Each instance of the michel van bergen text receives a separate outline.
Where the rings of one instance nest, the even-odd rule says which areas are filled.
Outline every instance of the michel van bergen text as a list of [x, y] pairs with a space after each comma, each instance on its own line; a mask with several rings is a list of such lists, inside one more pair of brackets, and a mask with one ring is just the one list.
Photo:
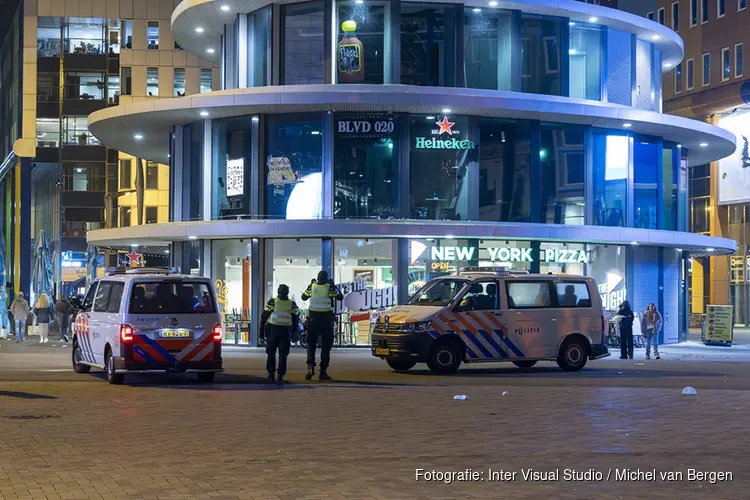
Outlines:
[[414, 471], [416, 481], [441, 482], [448, 484], [453, 482], [472, 481], [518, 481], [541, 482], [574, 481], [612, 481], [621, 482], [644, 481], [691, 481], [713, 483], [733, 481], [733, 473], [724, 471], [705, 471], [689, 468], [683, 470], [661, 471], [654, 469], [633, 469], [627, 468], [599, 469], [554, 469], [550, 470], [522, 469], [516, 471], [491, 469], [483, 470], [466, 469], [459, 471], [449, 471], [429, 470], [418, 468]]

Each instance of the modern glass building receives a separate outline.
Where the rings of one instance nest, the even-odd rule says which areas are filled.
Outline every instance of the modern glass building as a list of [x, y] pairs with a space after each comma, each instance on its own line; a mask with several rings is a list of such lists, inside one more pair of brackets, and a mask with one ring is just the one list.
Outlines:
[[222, 91], [171, 100], [137, 103], [99, 111], [89, 117], [89, 128], [105, 145], [170, 166], [170, 223], [88, 232], [88, 243], [115, 248], [160, 246], [183, 271], [214, 277], [224, 310], [227, 342], [255, 343], [260, 310], [281, 282], [289, 285], [296, 299], [321, 268], [327, 269], [348, 294], [340, 305], [339, 343], [369, 345], [369, 320], [379, 310], [402, 301], [426, 280], [469, 266], [490, 265], [540, 272], [584, 274], [595, 277], [608, 312], [627, 297], [639, 312], [653, 301], [665, 317], [662, 342], [677, 342], [686, 335], [686, 259], [692, 256], [730, 254], [736, 249], [735, 241], [688, 233], [688, 168], [727, 156], [735, 150], [734, 135], [709, 124], [661, 114], [661, 74], [682, 61], [683, 41], [665, 26], [620, 11], [573, 1], [503, 1], [467, 0], [462, 3], [358, 0], [297, 2], [183, 0], [172, 17], [173, 38], [188, 51], [221, 65]]

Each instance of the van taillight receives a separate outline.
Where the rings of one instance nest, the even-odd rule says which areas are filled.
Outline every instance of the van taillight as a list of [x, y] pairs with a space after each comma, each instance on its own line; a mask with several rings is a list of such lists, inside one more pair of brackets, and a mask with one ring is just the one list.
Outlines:
[[128, 343], [132, 342], [133, 338], [133, 330], [131, 326], [124, 324], [120, 324], [120, 338], [122, 343]]
[[221, 342], [222, 340], [223, 335], [222, 328], [221, 324], [216, 324], [213, 329], [213, 340], [216, 342]]

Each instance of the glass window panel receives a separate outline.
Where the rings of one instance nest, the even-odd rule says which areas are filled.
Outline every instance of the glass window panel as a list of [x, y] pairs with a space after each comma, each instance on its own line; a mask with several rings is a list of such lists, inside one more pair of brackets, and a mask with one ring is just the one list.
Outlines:
[[60, 25], [56, 26], [54, 22], [46, 22], [39, 18], [37, 29], [37, 57], [59, 57], [61, 46], [61, 39], [62, 33]]
[[682, 87], [683, 83], [682, 78], [683, 78], [682, 69], [682, 63], [679, 63], [675, 68], [675, 93], [679, 93], [682, 92]]
[[272, 286], [266, 288], [264, 301], [275, 296], [279, 285], [286, 284], [290, 289], [289, 297], [296, 302], [300, 310], [300, 315], [303, 320], [307, 316], [309, 301], [302, 301], [301, 296], [312, 280], [316, 279], [322, 264], [322, 248], [320, 239], [297, 239], [296, 238], [266, 240], [266, 253], [271, 256], [273, 268], [273, 281]]
[[410, 209], [411, 217], [417, 219], [446, 220], [470, 220], [472, 203], [476, 203], [476, 195], [471, 191], [473, 178], [477, 173], [477, 160], [476, 137], [471, 134], [468, 117], [462, 116], [428, 115], [411, 115], [410, 120], [410, 134], [412, 143], [410, 150]]
[[323, 217], [322, 193], [323, 187], [322, 160], [322, 118], [320, 114], [298, 115], [271, 115], [267, 121], [266, 148], [267, 160], [264, 166], [267, 190], [265, 215], [270, 218], [283, 219], [318, 219]]
[[145, 189], [159, 189], [159, 167], [157, 163], [151, 161], [147, 161], [146, 166], [146, 170]]
[[635, 137], [634, 142], [633, 167], [634, 183], [634, 228], [657, 229], [657, 205], [659, 196], [658, 185], [658, 166], [659, 144], [654, 138], [644, 137]]
[[608, 134], [604, 132], [594, 132], [593, 166], [594, 224], [604, 226], [624, 226], [627, 206], [627, 182], [630, 159], [630, 139], [627, 135]]
[[597, 283], [603, 309], [608, 312], [607, 316], [611, 318], [618, 309], [620, 303], [627, 299], [626, 266], [626, 250], [625, 246], [609, 245], [587, 245], [591, 263], [591, 275]]
[[591, 307], [592, 304], [587, 285], [585, 282], [562, 282], [555, 285], [558, 298], [558, 306], [562, 308]]
[[[270, 36], [269, 36], [271, 13], [271, 7], [267, 7], [259, 10], [248, 16], [248, 35], [250, 38], [251, 50], [247, 51], [249, 60], [247, 65], [248, 75], [248, 86], [264, 86], [268, 84], [268, 60], [270, 49]], [[210, 77], [208, 87], [210, 91]]]
[[337, 42], [336, 53], [337, 75], [337, 83], [360, 83], [381, 84], [385, 82], [385, 44], [386, 6], [373, 3], [353, 2], [343, 2], [338, 4]]
[[655, 84], [653, 76], [653, 70], [654, 64], [652, 50], [652, 44], [637, 38], [636, 43], [636, 106], [642, 109], [652, 109], [655, 102]]
[[744, 65], [743, 48], [744, 48], [743, 44], [737, 44], [735, 47], [735, 77], [743, 76], [744, 72]]
[[703, 78], [702, 82], [703, 86], [710, 85], [711, 80], [710, 61], [710, 54], [704, 54], [702, 60], [703, 58]]
[[516, 282], [506, 280], [508, 309], [545, 308], [552, 306], [549, 281], [535, 282], [528, 281]]
[[58, 119], [48, 118], [37, 118], [36, 123], [37, 147], [59, 147], [60, 139], [60, 122]]
[[324, 83], [325, 79], [324, 70], [324, 34], [325, 26], [323, 1], [312, 2], [283, 6], [284, 40], [284, 56], [283, 84], [290, 85]]
[[729, 48], [723, 48], [722, 51], [722, 80], [727, 80], [731, 78], [731, 62]]
[[65, 52], [71, 54], [83, 54], [92, 55], [103, 54], [105, 42], [104, 36], [105, 28], [104, 24], [87, 24], [71, 23], [64, 26], [64, 36]]
[[147, 49], [159, 49], [159, 21], [147, 21]]
[[121, 70], [122, 88], [121, 95], [131, 95], [132, 91], [132, 67], [122, 67]]
[[[680, 230], [678, 227], [678, 198], [681, 170], [680, 162], [681, 152], [674, 143], [664, 142], [662, 154], [662, 166], [663, 172], [662, 177], [663, 181], [660, 199], [663, 216], [663, 229], [668, 230]], [[682, 205], [684, 211], [686, 209], [685, 205]]]
[[109, 300], [112, 284], [111, 282], [102, 282], [99, 286], [94, 300], [93, 311], [96, 312], [106, 312]]
[[185, 83], [186, 77], [185, 68], [174, 68], [174, 96], [185, 96]]
[[200, 93], [212, 92], [212, 68], [201, 68], [200, 73]]
[[562, 36], [562, 19], [530, 15], [523, 15], [521, 23], [522, 50], [523, 66], [524, 70], [521, 76], [522, 88], [523, 92], [553, 95], [562, 95], [562, 77], [560, 52]]
[[88, 122], [87, 117], [63, 117], [63, 143], [69, 145], [100, 145], [100, 141], [88, 131]]
[[132, 37], [133, 29], [132, 25], [133, 21], [132, 19], [125, 19], [121, 22], [123, 22], [123, 48], [128, 49], [132, 49]]
[[147, 96], [159, 97], [159, 93], [158, 68], [147, 68]]
[[694, 59], [688, 59], [687, 62], [687, 89], [690, 90], [694, 88]]
[[513, 221], [517, 222], [530, 221], [531, 213], [530, 159], [530, 122], [524, 121], [481, 119], [479, 123], [479, 219], [489, 221]]
[[541, 148], [539, 155], [541, 166], [541, 210], [542, 222], [557, 224], [580, 225], [584, 224], [584, 168], [585, 162], [584, 139], [584, 128], [577, 126], [550, 125], [542, 125], [541, 134]]
[[65, 80], [64, 99], [99, 100], [104, 100], [105, 78], [104, 72], [89, 72], [67, 71], [64, 76]]
[[454, 86], [453, 72], [455, 57], [455, 27], [456, 22], [455, 9], [451, 7], [441, 7], [425, 5], [414, 5], [404, 3], [402, 7], [401, 20], [401, 84], [428, 86]]
[[132, 159], [119, 159], [119, 189], [123, 190], [127, 190], [132, 189], [133, 182], [132, 165]]
[[233, 218], [250, 215], [251, 211], [250, 203], [251, 169], [252, 165], [251, 130], [251, 116], [213, 120], [213, 154], [212, 207], [212, 218]]
[[255, 286], [251, 286], [252, 281], [251, 266], [252, 244], [250, 239], [243, 240], [234, 239], [230, 240], [213, 240], [212, 245], [212, 277], [215, 281], [219, 311], [222, 315], [224, 342], [243, 344], [249, 344], [249, 328], [244, 328], [244, 320], [250, 320], [250, 309], [245, 306], [251, 304], [252, 292], [259, 289]]
[[496, 12], [476, 8], [464, 16], [464, 70], [467, 88], [476, 88], [504, 90], [512, 90], [512, 14], [506, 11]]
[[581, 26], [577, 24], [570, 27], [569, 52], [569, 83], [570, 97], [595, 100], [601, 100], [601, 85], [602, 33], [599, 27], [593, 26]]
[[378, 218], [385, 219], [398, 217], [398, 153], [400, 149], [399, 132], [396, 126], [397, 122], [392, 115], [337, 113], [335, 117], [334, 164], [334, 218]]
[[154, 224], [158, 222], [158, 207], [145, 207], [145, 224]]

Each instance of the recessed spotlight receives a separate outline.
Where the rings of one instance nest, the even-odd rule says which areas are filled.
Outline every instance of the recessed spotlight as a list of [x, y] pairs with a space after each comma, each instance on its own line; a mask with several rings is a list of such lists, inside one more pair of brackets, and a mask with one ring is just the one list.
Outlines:
[[196, 240], [197, 238], [197, 236], [189, 236], [188, 239], [191, 240]]
[[135, 140], [141, 140], [143, 139], [143, 135], [138, 133], [133, 136]]
[[677, 144], [676, 148], [677, 147], [679, 149], [683, 148], [682, 147], [682, 146], [681, 144]]
[[624, 123], [623, 126], [625, 128], [630, 128], [632, 127], [632, 123], [626, 122], [628, 123]]
[[364, 3], [364, 0], [355, 0], [355, 3], [360, 5]]
[[713, 252], [715, 249], [710, 247], [705, 249], [707, 250], [705, 251], [709, 252]]
[[672, 64], [668, 62], [664, 64], [664, 67], [669, 68], [673, 67], [672, 66]]
[[314, 130], [312, 132], [311, 130], [311, 135], [320, 135], [320, 131]]
[[212, 48], [208, 48], [207, 51], [207, 53], [211, 54], [215, 53], [215, 50]]
[[452, 235], [446, 235], [445, 238], [450, 240], [454, 239], [454, 236]]
[[569, 26], [575, 26], [576, 24], [575, 22], [571, 21], [569, 22]]
[[195, 30], [196, 33], [202, 33], [204, 32], [204, 28], [200, 27], [196, 27]]
[[476, 8], [472, 9], [473, 12], [476, 13], [481, 13], [481, 8]]
[[576, 53], [576, 49], [569, 49], [569, 54], [571, 55], [575, 55]]
[[451, 113], [452, 110], [448, 108], [444, 108], [440, 111], [444, 114], [448, 114]]
[[491, 7], [495, 7], [498, 6], [498, 2], [493, 0], [494, 1], [490, 1], [489, 4]]
[[640, 244], [636, 241], [631, 241], [631, 245], [637, 245]]
[[170, 250], [165, 250], [164, 252], [165, 254], [169, 254], [170, 252]]
[[206, 111], [201, 111], [200, 114], [201, 117], [206, 117], [210, 114]]
[[598, 21], [598, 17], [593, 16], [588, 19], [588, 22], [593, 23], [597, 22]]
[[222, 11], [226, 11], [225, 12], [230, 10], [230, 7], [227, 5], [223, 5], [220, 7]]
[[705, 142], [701, 142], [703, 143], [700, 143], [700, 147], [703, 148], [707, 148], [709, 144]]
[[435, 116], [430, 116], [432, 115], [428, 116], [427, 115], [426, 120], [430, 121], [428, 120], [434, 120], [435, 118]]
[[658, 35], [654, 35], [650, 38], [654, 41], [656, 41], [660, 40], [661, 37]]
[[259, 117], [255, 116], [252, 117], [252, 122], [257, 122], [259, 121]]
[[136, 243], [134, 243], [130, 245], [130, 247], [137, 248], [139, 245]]

